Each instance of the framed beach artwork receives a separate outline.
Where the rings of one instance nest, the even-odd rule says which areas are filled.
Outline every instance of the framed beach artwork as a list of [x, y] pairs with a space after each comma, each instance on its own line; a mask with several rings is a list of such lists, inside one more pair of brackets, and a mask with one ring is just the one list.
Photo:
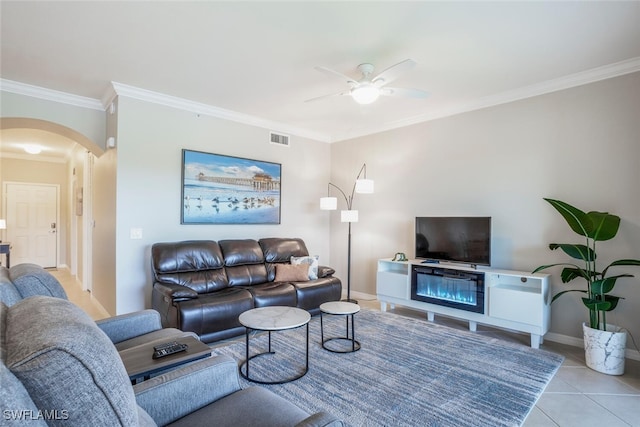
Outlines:
[[182, 154], [182, 199], [181, 224], [279, 224], [281, 211], [281, 164], [183, 149]]

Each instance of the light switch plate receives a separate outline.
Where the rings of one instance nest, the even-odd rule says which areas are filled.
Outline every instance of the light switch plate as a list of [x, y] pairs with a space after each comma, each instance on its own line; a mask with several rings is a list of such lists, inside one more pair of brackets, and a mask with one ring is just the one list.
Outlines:
[[142, 228], [131, 228], [130, 231], [130, 238], [133, 239], [142, 239]]

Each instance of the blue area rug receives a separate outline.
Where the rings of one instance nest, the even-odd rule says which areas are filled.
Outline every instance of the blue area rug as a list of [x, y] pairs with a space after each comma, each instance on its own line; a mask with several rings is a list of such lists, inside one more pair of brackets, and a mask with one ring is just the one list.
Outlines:
[[[338, 354], [322, 349], [320, 342], [320, 320], [317, 315], [310, 322], [309, 372], [303, 377], [291, 383], [265, 386], [309, 412], [329, 411], [353, 426], [520, 426], [563, 361], [563, 356], [528, 347], [395, 314], [363, 309], [355, 318], [356, 337], [363, 347], [355, 353]], [[304, 368], [306, 335], [303, 327], [294, 330], [272, 333], [272, 348], [277, 354], [253, 359], [250, 365], [250, 376], [265, 380], [283, 379]], [[345, 331], [344, 317], [324, 316], [325, 337], [343, 335]], [[214, 349], [214, 354], [227, 354], [242, 362], [245, 358], [245, 339], [228, 346]], [[263, 333], [251, 336], [251, 354], [267, 350], [267, 335]], [[242, 379], [243, 388], [255, 384]]]

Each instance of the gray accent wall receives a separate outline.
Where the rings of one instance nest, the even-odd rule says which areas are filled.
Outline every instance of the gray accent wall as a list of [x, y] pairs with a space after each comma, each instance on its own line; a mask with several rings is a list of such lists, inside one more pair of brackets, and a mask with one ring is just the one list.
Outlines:
[[[331, 144], [331, 180], [343, 188], [351, 185], [362, 163], [367, 162], [367, 176], [375, 180], [375, 195], [356, 195], [354, 207], [359, 210], [359, 223], [353, 225], [352, 290], [375, 295], [376, 260], [402, 252], [414, 258], [414, 217], [419, 216], [492, 216], [493, 230], [492, 267], [529, 271], [540, 265], [568, 260], [561, 252], [547, 249], [550, 242], [581, 242], [579, 236], [570, 231], [561, 216], [542, 197], [562, 199], [584, 210], [610, 211], [623, 219], [616, 240], [598, 243], [601, 265], [622, 258], [640, 258], [640, 72], [621, 77], [373, 135]], [[625, 298], [607, 320], [629, 329], [640, 343], [640, 268], [619, 268], [637, 276], [619, 281], [615, 293]], [[582, 339], [581, 322], [588, 320], [587, 312], [576, 294], [564, 296], [552, 305], [552, 333]], [[336, 215], [331, 218], [331, 258], [340, 278], [346, 276], [347, 228]], [[557, 270], [551, 270], [554, 292], [565, 288]], [[584, 290], [584, 284], [576, 281], [573, 286]]]

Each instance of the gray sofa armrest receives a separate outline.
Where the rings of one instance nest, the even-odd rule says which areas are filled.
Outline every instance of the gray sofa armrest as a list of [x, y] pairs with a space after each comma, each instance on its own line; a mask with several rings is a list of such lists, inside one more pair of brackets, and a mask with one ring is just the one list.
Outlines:
[[295, 425], [295, 427], [341, 427], [345, 425], [342, 420], [340, 420], [331, 414], [324, 412], [319, 412], [312, 415]]
[[239, 381], [237, 361], [228, 356], [214, 356], [152, 378], [148, 380], [133, 386], [137, 402], [154, 420], [159, 425], [165, 425], [178, 419], [192, 412], [241, 389]]
[[140, 311], [116, 316], [95, 321], [98, 326], [111, 340], [115, 344], [145, 334], [162, 329], [160, 316], [158, 312], [150, 309]]
[[48, 296], [65, 299], [68, 299], [63, 287], [58, 281], [50, 272], [38, 265], [29, 263], [24, 263], [13, 266], [9, 270], [9, 276], [14, 285], [23, 298], [38, 295]]

